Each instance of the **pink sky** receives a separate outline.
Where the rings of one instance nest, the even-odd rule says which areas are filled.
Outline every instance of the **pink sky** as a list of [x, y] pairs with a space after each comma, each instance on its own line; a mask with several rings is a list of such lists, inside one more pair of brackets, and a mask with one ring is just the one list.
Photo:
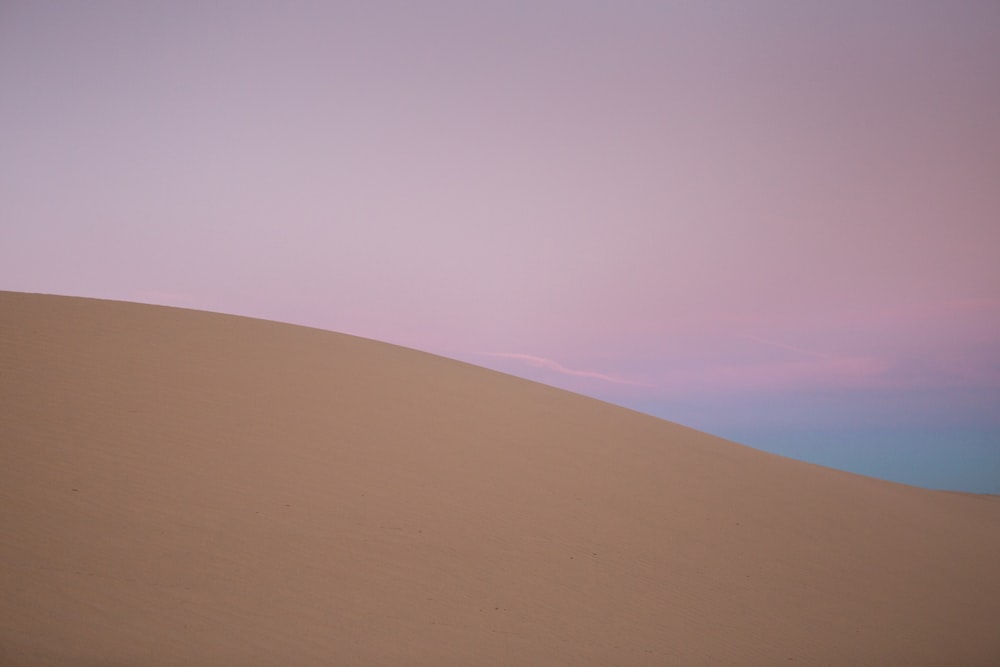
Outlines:
[[[272, 2], [5, 2], [0, 9], [0, 133], [0, 288], [134, 300], [233, 312], [355, 333], [490, 366], [675, 418], [718, 412], [717, 422], [697, 416], [698, 427], [723, 429], [742, 401], [832, 391], [843, 402], [934, 391], [964, 419], [999, 428], [1000, 358], [1000, 39], [1000, 4], [907, 1], [787, 2], [751, 0], [743, 3]], [[904, 399], [880, 399], [901, 422], [914, 414]], [[675, 406], [697, 399], [701, 408], [687, 413]]]

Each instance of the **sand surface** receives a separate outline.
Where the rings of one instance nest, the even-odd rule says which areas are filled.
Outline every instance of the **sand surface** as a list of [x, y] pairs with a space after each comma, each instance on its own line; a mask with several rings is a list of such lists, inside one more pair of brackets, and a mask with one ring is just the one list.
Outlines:
[[933, 491], [867, 478], [762, 453], [703, 433], [581, 396], [428, 354], [350, 336], [253, 319], [147, 305], [0, 292], [0, 664], [77, 666], [580, 665], [1000, 665], [1000, 498]]

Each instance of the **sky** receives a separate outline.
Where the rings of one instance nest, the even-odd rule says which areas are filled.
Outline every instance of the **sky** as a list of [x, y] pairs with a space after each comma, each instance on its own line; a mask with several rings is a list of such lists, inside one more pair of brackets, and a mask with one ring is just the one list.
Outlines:
[[930, 487], [1000, 493], [1000, 39], [1000, 3], [988, 1], [776, 0], [662, 2], [574, 0], [239, 2], [4, 1], [0, 12], [0, 289], [119, 299], [242, 314], [346, 332], [425, 350], [594, 396], [766, 450], [876, 476]]

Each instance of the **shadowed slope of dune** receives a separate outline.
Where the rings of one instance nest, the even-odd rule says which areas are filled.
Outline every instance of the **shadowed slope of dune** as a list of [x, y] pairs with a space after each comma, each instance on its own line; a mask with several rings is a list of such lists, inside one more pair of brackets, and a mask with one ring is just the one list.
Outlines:
[[417, 351], [325, 331], [219, 314], [107, 301], [0, 292], [0, 664], [7, 665], [771, 665], [775, 664], [988, 665], [1000, 659], [1000, 500], [995, 497], [928, 491], [787, 460], [592, 399]]

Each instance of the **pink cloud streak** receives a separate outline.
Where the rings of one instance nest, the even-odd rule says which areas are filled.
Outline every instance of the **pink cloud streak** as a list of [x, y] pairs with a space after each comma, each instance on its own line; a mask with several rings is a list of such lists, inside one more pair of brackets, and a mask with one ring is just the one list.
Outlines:
[[652, 386], [640, 382], [592, 371], [573, 369], [567, 367], [553, 360], [523, 353], [482, 353], [486, 356], [518, 360], [535, 367], [553, 371], [565, 375], [577, 377], [596, 379], [617, 384], [636, 386]]
[[842, 357], [793, 362], [745, 365], [729, 365], [685, 370], [669, 373], [666, 384], [671, 393], [699, 390], [752, 392], [794, 390], [823, 387], [864, 387], [876, 384], [888, 369], [888, 365], [884, 360], [873, 357]]

